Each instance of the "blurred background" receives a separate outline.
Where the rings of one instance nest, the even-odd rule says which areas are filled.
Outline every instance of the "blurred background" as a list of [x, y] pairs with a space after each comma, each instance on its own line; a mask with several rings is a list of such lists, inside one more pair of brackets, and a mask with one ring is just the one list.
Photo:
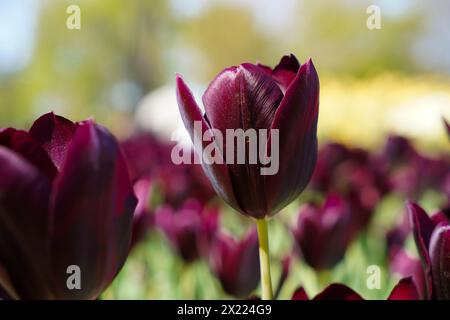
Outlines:
[[[180, 127], [174, 88], [175, 73], [180, 73], [193, 89], [198, 101], [212, 78], [225, 67], [249, 61], [275, 66], [283, 54], [294, 53], [302, 63], [312, 56], [321, 80], [319, 139], [321, 145], [331, 141], [376, 152], [382, 148], [388, 135], [396, 134], [408, 137], [418, 149], [432, 156], [448, 152], [449, 145], [441, 117], [450, 118], [450, 1], [436, 0], [431, 3], [417, 0], [318, 0], [314, 1], [298, 0], [138, 0], [0, 0], [0, 126], [26, 128], [41, 114], [52, 110], [75, 121], [93, 116], [98, 122], [107, 126], [121, 139], [127, 138], [138, 128], [151, 131], [161, 139], [169, 140], [172, 133]], [[227, 298], [203, 263], [187, 268], [171, 254], [163, 238], [152, 234], [148, 244], [138, 247], [105, 298]], [[360, 279], [347, 279], [352, 272], [342, 267], [330, 279], [343, 281], [364, 293], [367, 298], [383, 298], [392, 287], [395, 280], [385, 277], [383, 290], [369, 291], [365, 285], [365, 266], [380, 261], [372, 251], [362, 254], [359, 246], [348, 254], [362, 257]], [[66, 26], [68, 6], [76, 4], [81, 10], [81, 29], [70, 30]], [[371, 5], [377, 5], [381, 11], [381, 28], [370, 30], [365, 23], [370, 15], [366, 10]], [[388, 200], [389, 215], [401, 215], [404, 197]], [[445, 203], [439, 196], [427, 194], [424, 206], [434, 210]], [[301, 284], [296, 278], [308, 279], [308, 268], [299, 268], [304, 277], [294, 275], [283, 297], [289, 297], [289, 291]], [[237, 226], [233, 212], [225, 224], [238, 235], [242, 235], [245, 229]], [[304, 284], [312, 294], [319, 291], [319, 285], [304, 279]], [[273, 249], [286, 247], [283, 239], [274, 236]], [[273, 225], [274, 233], [284, 234], [281, 223]], [[275, 275], [281, 271], [275, 267]]]

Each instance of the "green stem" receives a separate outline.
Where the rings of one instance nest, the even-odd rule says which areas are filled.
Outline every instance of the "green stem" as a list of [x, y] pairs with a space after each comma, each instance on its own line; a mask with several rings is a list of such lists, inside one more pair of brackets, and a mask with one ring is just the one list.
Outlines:
[[316, 271], [316, 274], [317, 284], [321, 291], [324, 287], [325, 287], [330, 284], [330, 279], [331, 281], [332, 277], [331, 271], [327, 270], [319, 270], [321, 271]]
[[259, 241], [259, 247], [260, 269], [261, 276], [262, 294], [262, 300], [273, 300], [273, 294], [270, 269], [269, 244], [267, 225], [267, 219], [257, 219], [256, 222]]

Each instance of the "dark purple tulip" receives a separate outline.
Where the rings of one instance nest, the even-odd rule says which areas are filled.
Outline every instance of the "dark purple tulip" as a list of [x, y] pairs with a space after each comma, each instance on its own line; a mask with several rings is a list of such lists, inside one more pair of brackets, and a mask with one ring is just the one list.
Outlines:
[[332, 188], [335, 179], [333, 174], [339, 164], [343, 163], [347, 159], [350, 157], [350, 151], [344, 145], [336, 143], [328, 143], [320, 148], [318, 154], [317, 162], [311, 181], [310, 186], [312, 189], [320, 191], [326, 193]]
[[205, 208], [203, 204], [195, 200], [190, 200], [185, 202], [179, 209], [175, 209], [167, 205], [164, 205], [157, 209], [155, 215], [155, 226], [164, 232], [171, 245], [180, 255], [186, 262], [191, 262], [201, 257], [206, 255], [218, 229], [218, 222], [219, 214], [217, 209], [213, 208], [209, 209]]
[[200, 165], [192, 164], [181, 164], [179, 165], [171, 164], [160, 168], [158, 172], [155, 175], [155, 180], [162, 193], [164, 200], [164, 202], [176, 208], [180, 207], [187, 199], [195, 199], [205, 204], [212, 200], [216, 195], [209, 181], [205, 175]]
[[332, 269], [343, 257], [351, 239], [350, 236], [352, 226], [350, 206], [344, 200], [336, 196], [329, 196], [321, 208], [311, 204], [303, 206], [298, 217], [297, 226], [293, 231], [296, 242], [305, 261], [312, 267], [317, 270]]
[[259, 270], [258, 241], [257, 234], [255, 229], [251, 229], [242, 240], [237, 241], [232, 237], [226, 234], [218, 234], [215, 242], [210, 252], [210, 261], [213, 271], [217, 276], [225, 292], [230, 295], [237, 297], [248, 297], [257, 287], [260, 280]]
[[448, 154], [444, 154], [438, 157], [434, 158], [422, 155], [416, 150], [408, 139], [400, 136], [390, 136], [383, 150], [378, 156], [378, 162], [381, 167], [379, 176], [386, 177], [390, 188], [395, 191], [404, 195], [412, 199], [417, 199], [426, 191], [432, 189], [439, 192], [446, 191], [446, 180], [449, 171], [450, 161]]
[[409, 212], [416, 244], [422, 263], [423, 281], [417, 284], [418, 290], [422, 298], [427, 299], [433, 298], [438, 299], [450, 300], [450, 263], [449, 259], [450, 255], [450, 212], [441, 211], [430, 217], [427, 214], [421, 207], [413, 203], [408, 203], [407, 206]]
[[419, 296], [415, 282], [412, 277], [407, 277], [401, 279], [391, 292], [387, 300], [420, 300], [420, 296]]
[[[95, 299], [109, 285], [122, 266], [127, 256], [130, 242], [133, 211], [136, 203], [125, 162], [116, 140], [106, 129], [96, 124], [92, 120], [76, 123], [50, 113], [39, 118], [28, 132], [12, 129], [0, 130], [0, 283], [12, 298], [31, 299]], [[81, 289], [69, 290], [66, 283], [69, 276], [67, 270], [70, 265], [79, 265], [81, 272]]]
[[290, 255], [288, 255], [283, 258], [281, 262], [282, 266], [282, 270], [274, 295], [274, 300], [276, 300], [280, 293], [289, 275], [291, 267], [293, 257]]
[[[315, 296], [312, 300], [364, 300], [360, 295], [350, 288], [342, 284], [334, 283], [326, 287], [322, 292]], [[303, 288], [298, 288], [294, 293], [291, 300], [310, 300], [308, 296]]]
[[133, 182], [143, 179], [151, 179], [154, 186], [162, 198], [161, 201], [173, 207], [177, 208], [190, 198], [194, 198], [205, 203], [212, 199], [215, 195], [210, 183], [204, 174], [200, 165], [190, 164], [192, 165], [185, 164], [175, 165], [171, 159], [171, 150], [174, 145], [168, 142], [160, 140], [150, 132], [136, 134], [125, 140], [121, 144], [128, 162]]
[[357, 233], [362, 229], [366, 228], [370, 221], [373, 213], [380, 199], [390, 189], [380, 171], [381, 169], [377, 160], [364, 150], [356, 148], [351, 149], [339, 144], [332, 143], [326, 145], [319, 150], [317, 165], [312, 178], [311, 186], [312, 190], [327, 194], [338, 194], [345, 198], [351, 207], [353, 215], [352, 219], [353, 227], [352, 233]]
[[[333, 283], [327, 287], [320, 293], [311, 300], [338, 300], [343, 301], [360, 300], [364, 300], [363, 297], [356, 292], [352, 289], [342, 284], [337, 283]], [[418, 300], [418, 296], [416, 288], [411, 278], [402, 278], [399, 282], [393, 289], [390, 294], [387, 300]], [[291, 300], [310, 300], [304, 288], [300, 287], [300, 288], [296, 290], [292, 296]]]
[[172, 145], [163, 142], [150, 132], [141, 132], [133, 135], [127, 139], [121, 142], [121, 147], [127, 160], [128, 165], [129, 167], [130, 177], [133, 182], [138, 180], [146, 176], [153, 176], [161, 166], [171, 163], [170, 156], [170, 150]]
[[[206, 115], [202, 114], [191, 92], [180, 76], [177, 76], [177, 97], [182, 119], [193, 141], [197, 138], [202, 142], [202, 134], [210, 128], [220, 130], [226, 137], [226, 129], [279, 129], [279, 171], [273, 175], [260, 175], [261, 164], [221, 164], [204, 165], [205, 171], [217, 193], [229, 204], [239, 212], [258, 219], [273, 215], [296, 198], [306, 186], [310, 179], [316, 161], [317, 149], [317, 141], [316, 137], [319, 99], [319, 79], [311, 59], [301, 66], [294, 55], [283, 57], [280, 62], [274, 69], [264, 66], [247, 63], [225, 69], [211, 83], [202, 97]], [[194, 132], [194, 121], [202, 123], [201, 132]], [[227, 145], [224, 145], [222, 155], [226, 154]], [[203, 149], [211, 143], [203, 142]], [[270, 151], [270, 139], [266, 149]]]
[[147, 234], [149, 230], [154, 224], [154, 213], [151, 207], [151, 199], [153, 186], [151, 180], [148, 178], [142, 178], [134, 183], [134, 191], [138, 201], [134, 214], [133, 219], [133, 225], [132, 238], [130, 248], [130, 250], [139, 242], [144, 239]]
[[407, 163], [411, 161], [417, 156], [417, 152], [411, 143], [410, 140], [404, 137], [395, 135], [389, 136], [381, 153], [381, 158], [389, 167], [393, 167]]

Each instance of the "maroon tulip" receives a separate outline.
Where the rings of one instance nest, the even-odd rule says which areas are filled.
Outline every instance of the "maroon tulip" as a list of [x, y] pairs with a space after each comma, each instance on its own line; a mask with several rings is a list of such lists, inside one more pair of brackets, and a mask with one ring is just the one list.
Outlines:
[[[202, 97], [206, 115], [202, 114], [191, 92], [180, 76], [177, 76], [177, 95], [180, 111], [185, 125], [193, 141], [203, 141], [202, 150], [211, 145], [210, 141], [205, 142], [202, 138], [203, 134], [211, 129], [214, 138], [212, 144], [216, 143], [216, 150], [220, 150], [224, 159], [222, 163], [207, 164], [203, 162], [205, 171], [217, 193], [229, 204], [239, 212], [258, 219], [273, 215], [296, 198], [306, 186], [312, 174], [316, 160], [317, 150], [317, 140], [316, 136], [318, 115], [319, 93], [319, 79], [311, 59], [301, 67], [294, 55], [284, 57], [274, 69], [261, 65], [247, 63], [225, 69], [212, 82]], [[260, 170], [263, 166], [262, 162], [241, 164], [225, 162], [228, 147], [225, 142], [222, 149], [216, 142], [217, 138], [215, 132], [220, 131], [225, 138], [227, 129], [241, 129], [245, 131], [252, 129], [279, 129], [279, 171], [273, 175], [261, 175]], [[260, 149], [271, 151], [271, 139]], [[201, 132], [195, 132], [194, 121], [201, 123]], [[234, 150], [240, 147], [234, 142]]]
[[[349, 301], [354, 300], [364, 300], [359, 294], [350, 288], [342, 284], [334, 283], [325, 288], [322, 292], [315, 296], [312, 300], [345, 300]], [[393, 289], [390, 294], [387, 300], [418, 300], [418, 296], [416, 288], [411, 278], [402, 278], [398, 283]], [[304, 288], [300, 287], [300, 288], [296, 290], [292, 296], [291, 300], [310, 300]]]
[[129, 167], [133, 182], [143, 179], [151, 179], [154, 186], [157, 190], [157, 193], [161, 195], [163, 202], [175, 208], [180, 207], [184, 202], [190, 198], [194, 198], [205, 203], [212, 199], [215, 195], [210, 183], [201, 169], [200, 165], [189, 165], [185, 164], [175, 165], [171, 160], [171, 149], [175, 146], [171, 143], [160, 140], [152, 134], [148, 132], [136, 134], [121, 143], [125, 155], [128, 161]]
[[[0, 129], [0, 282], [11, 297], [26, 299], [92, 299], [97, 297], [111, 282], [122, 266], [127, 256], [130, 242], [133, 213], [136, 201], [130, 182], [126, 165], [116, 140], [107, 130], [90, 120], [74, 124], [66, 119], [50, 113], [39, 118], [28, 132], [12, 129]], [[81, 289], [69, 290], [68, 285], [68, 266], [79, 266], [81, 273]]]
[[[326, 287], [322, 292], [315, 296], [312, 300], [364, 300], [360, 295], [350, 288], [342, 284], [334, 283]], [[295, 291], [291, 299], [292, 300], [310, 300], [305, 290], [301, 287]]]
[[370, 221], [373, 213], [380, 199], [389, 189], [383, 176], [379, 171], [380, 170], [378, 162], [367, 151], [356, 148], [351, 149], [339, 144], [328, 144], [319, 150], [318, 161], [312, 180], [311, 185], [312, 189], [326, 194], [338, 194], [345, 197], [351, 207], [353, 215], [352, 219], [353, 229], [352, 233], [357, 233], [362, 229], [366, 228]]
[[160, 168], [154, 178], [162, 194], [164, 203], [170, 204], [172, 207], [179, 208], [187, 199], [195, 199], [205, 204], [215, 197], [215, 193], [211, 186], [200, 165], [190, 164], [182, 164], [178, 165], [170, 164]]
[[393, 289], [390, 294], [388, 298], [388, 300], [418, 300], [420, 299], [415, 282], [412, 277], [408, 277], [406, 278], [402, 278], [398, 283]]
[[441, 211], [430, 217], [427, 214], [421, 207], [413, 203], [408, 203], [407, 206], [409, 212], [415, 240], [416, 244], [422, 264], [422, 269], [423, 275], [416, 284], [418, 288], [420, 296], [425, 299], [439, 299], [450, 300], [450, 262], [449, 258], [450, 254], [450, 212]]
[[344, 200], [335, 196], [329, 196], [321, 208], [311, 204], [303, 206], [298, 217], [297, 227], [293, 231], [294, 237], [304, 259], [310, 266], [317, 270], [332, 269], [343, 257], [351, 239], [352, 218], [350, 208]]
[[390, 169], [394, 167], [408, 163], [414, 159], [418, 154], [418, 153], [413, 146], [410, 141], [410, 140], [404, 137], [395, 135], [389, 136], [381, 153], [381, 158]]
[[146, 176], [153, 176], [161, 166], [171, 163], [170, 156], [170, 152], [172, 145], [165, 143], [159, 139], [153, 134], [149, 132], [141, 132], [133, 135], [127, 139], [121, 142], [121, 145], [129, 167], [130, 177], [133, 182], [138, 180]]
[[247, 297], [255, 290], [259, 283], [260, 279], [259, 273], [258, 244], [257, 234], [255, 229], [251, 229], [241, 241], [237, 241], [231, 236], [224, 234], [218, 234], [215, 242], [210, 252], [210, 261], [213, 271], [217, 276], [225, 292], [236, 297]]
[[163, 231], [172, 246], [186, 262], [191, 262], [207, 254], [210, 245], [213, 240], [218, 228], [218, 220], [219, 216], [216, 208], [209, 209], [205, 208], [203, 204], [195, 200], [189, 200], [178, 209], [174, 209], [168, 205], [164, 205], [157, 209], [155, 215], [155, 226]]
[[151, 207], [151, 199], [153, 188], [152, 181], [148, 178], [142, 178], [134, 183], [134, 191], [138, 201], [134, 214], [133, 219], [133, 225], [132, 238], [130, 248], [130, 250], [135, 247], [137, 243], [144, 239], [147, 234], [149, 230], [154, 224], [154, 215], [153, 211]]

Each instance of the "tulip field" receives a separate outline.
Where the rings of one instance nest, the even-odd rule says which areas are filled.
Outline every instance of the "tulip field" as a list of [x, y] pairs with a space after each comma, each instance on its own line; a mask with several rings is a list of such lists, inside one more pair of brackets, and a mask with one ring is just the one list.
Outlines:
[[[349, 150], [345, 146], [331, 143], [319, 148], [318, 163], [310, 185], [301, 196], [272, 220], [269, 228], [274, 285], [278, 285], [284, 271], [287, 275], [279, 294], [279, 299], [290, 299], [294, 291], [301, 285], [313, 297], [331, 283], [344, 283], [367, 299], [386, 299], [396, 284], [412, 270], [419, 258], [412, 232], [408, 226], [408, 212], [405, 202], [410, 196], [419, 199], [422, 207], [430, 210], [446, 203], [449, 168], [448, 153], [433, 157], [425, 156], [415, 149], [411, 141], [397, 136], [387, 138], [383, 148], [376, 152], [360, 149]], [[228, 285], [218, 280], [208, 253], [194, 261], [187, 261], [180, 246], [174, 245], [168, 239], [171, 235], [164, 229], [154, 226], [142, 242], [132, 251], [125, 268], [102, 297], [106, 299], [138, 299], [144, 296], [150, 299], [227, 299], [240, 297], [223, 291]], [[252, 227], [252, 222], [219, 202], [220, 212], [220, 232], [230, 233], [241, 240]], [[329, 210], [328, 216], [336, 215], [345, 222], [333, 221], [331, 226], [321, 225], [319, 221], [327, 214], [326, 203], [336, 211]], [[299, 221], [313, 228], [309, 239], [300, 232]], [[258, 292], [258, 282], [254, 281], [245, 292], [244, 297]], [[435, 177], [419, 175], [422, 164], [435, 173]], [[152, 137], [138, 136], [125, 142], [136, 141], [154, 143]], [[255, 249], [252, 269], [242, 271], [252, 274], [257, 267], [257, 253]], [[371, 283], [373, 274], [380, 272], [380, 279]], [[210, 207], [217, 205], [217, 198], [209, 200]], [[326, 190], [332, 190], [333, 196], [324, 196]], [[354, 192], [356, 197], [365, 197], [352, 203]], [[387, 180], [379, 179], [382, 169]], [[187, 190], [199, 190], [191, 187], [187, 182]], [[301, 248], [309, 254], [303, 258]], [[314, 215], [322, 215], [321, 219], [313, 219]], [[156, 264], [153, 259], [154, 255], [159, 258]], [[349, 212], [341, 208], [349, 206]]]
[[[137, 1], [127, 5], [117, 0], [70, 1], [62, 2], [1, 0], [0, 5], [0, 300], [91, 300], [235, 300], [239, 308], [259, 306], [258, 315], [270, 315], [273, 300], [450, 300], [450, 68], [447, 39], [449, 4], [439, 0], [431, 9], [416, 1], [394, 5], [385, 1], [339, 1], [334, 9], [325, 1], [262, 0], [205, 2], [201, 0]], [[184, 304], [176, 315], [207, 315], [213, 310]]]

